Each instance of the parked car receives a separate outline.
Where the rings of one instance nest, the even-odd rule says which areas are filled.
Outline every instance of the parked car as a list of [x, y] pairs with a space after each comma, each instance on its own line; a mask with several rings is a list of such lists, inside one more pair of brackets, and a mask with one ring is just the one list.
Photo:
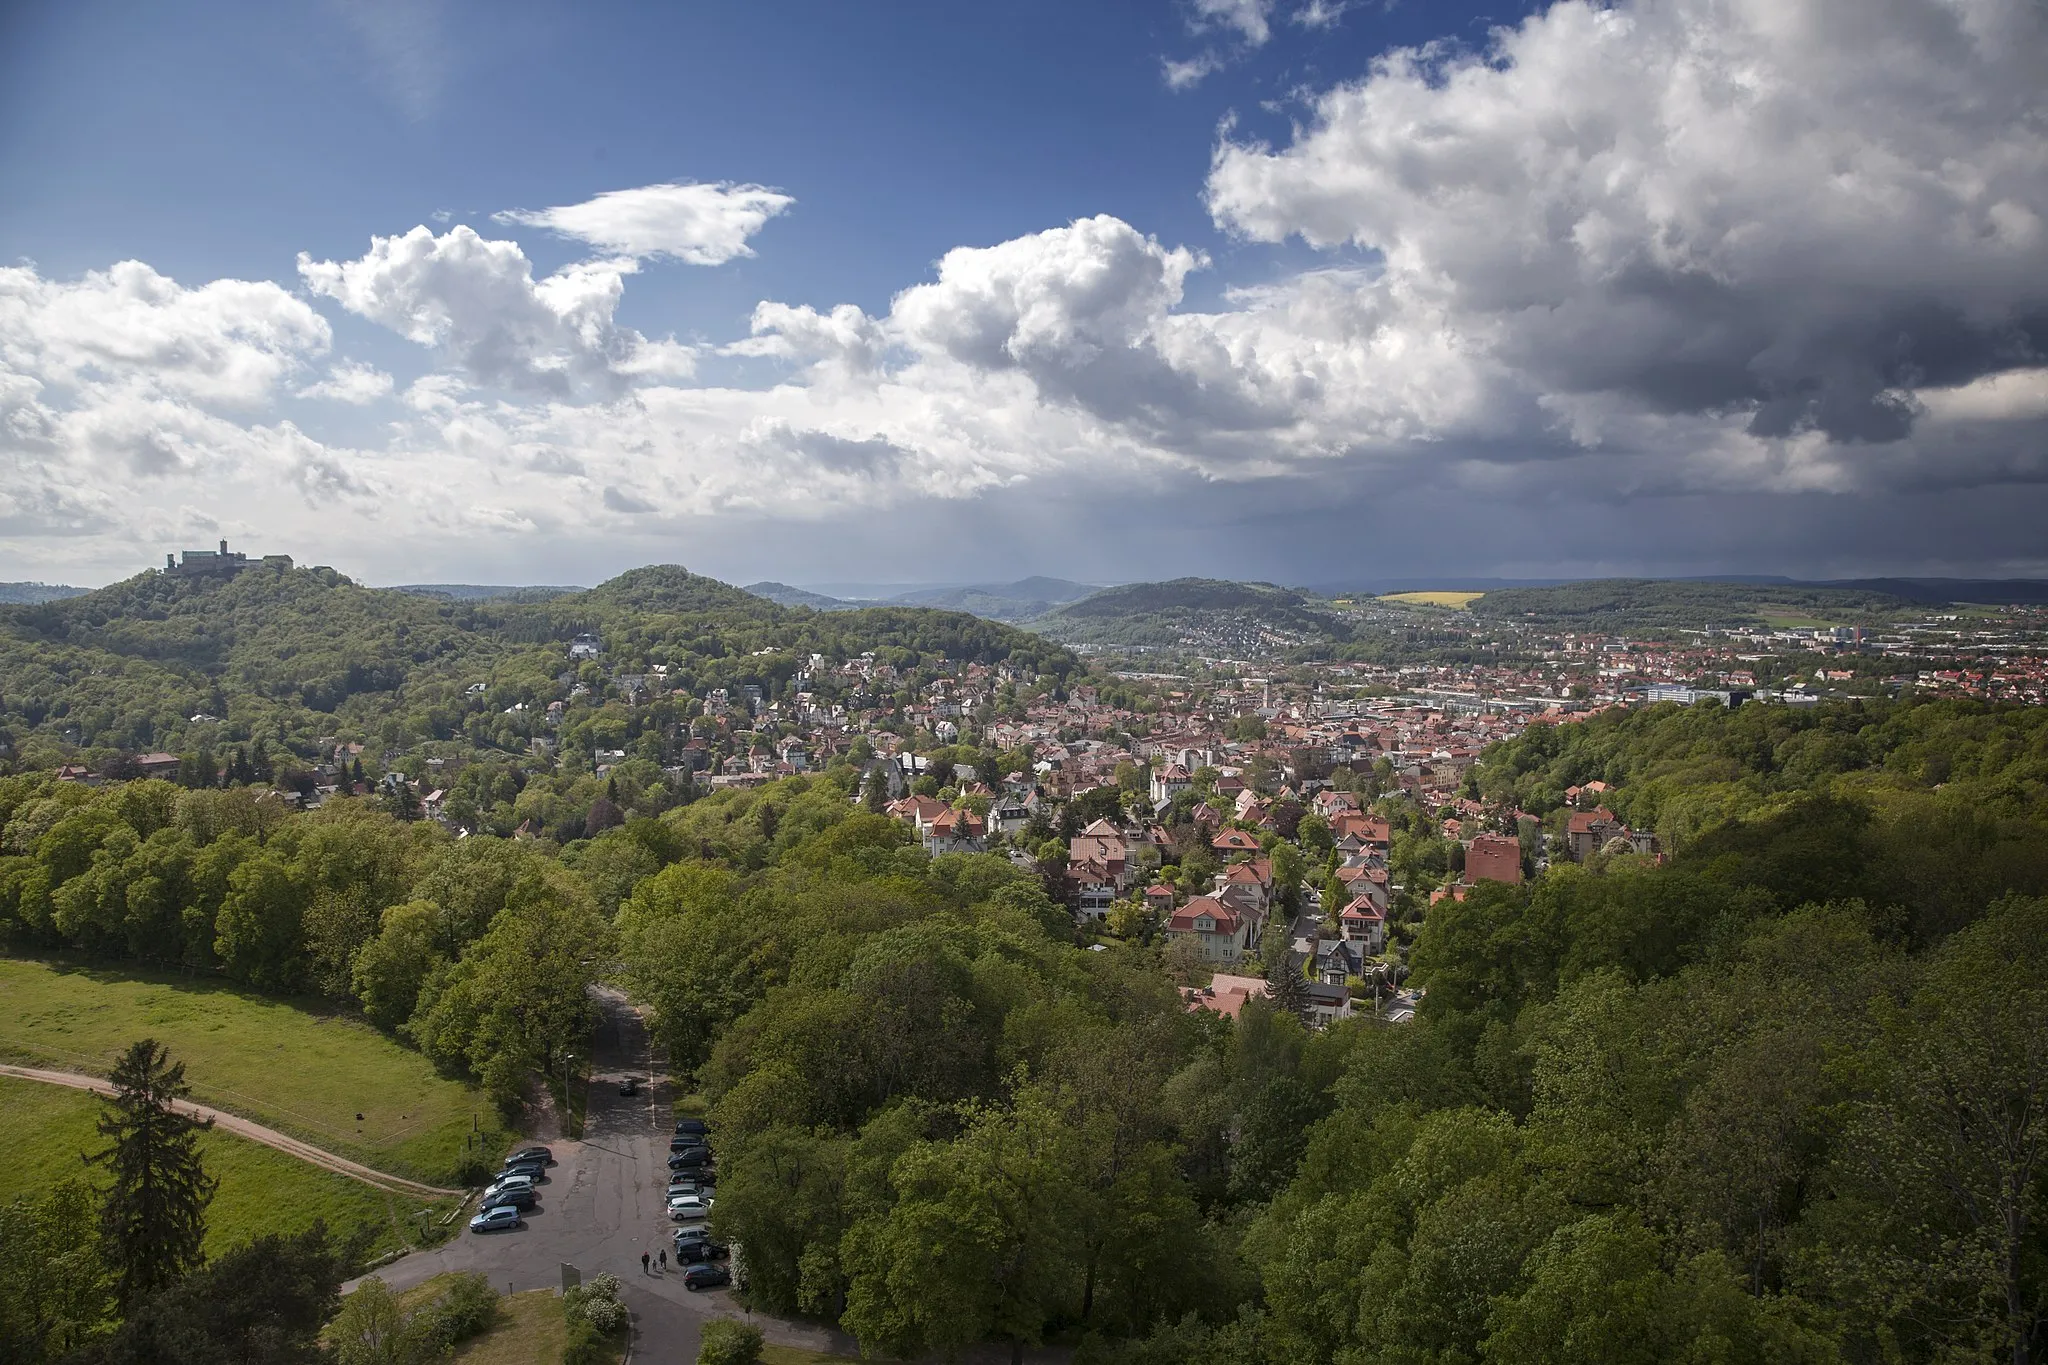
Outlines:
[[544, 1145], [534, 1144], [519, 1149], [509, 1154], [504, 1161], [508, 1165], [518, 1162], [536, 1159], [544, 1164], [552, 1161], [551, 1149]]
[[678, 1195], [695, 1195], [703, 1192], [702, 1183], [693, 1177], [677, 1177], [670, 1180], [665, 1191], [665, 1198], [672, 1198]]
[[668, 1211], [670, 1219], [677, 1222], [699, 1221], [708, 1218], [713, 1201], [708, 1198], [696, 1195], [678, 1195], [668, 1200]]
[[729, 1256], [729, 1250], [724, 1244], [712, 1242], [704, 1237], [678, 1241], [675, 1248], [675, 1256], [679, 1262], [686, 1265], [704, 1263], [722, 1260]]
[[669, 1149], [672, 1153], [701, 1148], [708, 1151], [708, 1146], [699, 1135], [678, 1134], [672, 1138]]
[[470, 1220], [469, 1225], [472, 1232], [479, 1233], [517, 1228], [521, 1223], [520, 1211], [512, 1206], [500, 1204], [483, 1210]]
[[701, 1118], [685, 1118], [677, 1121], [674, 1130], [677, 1135], [707, 1135], [709, 1131], [709, 1124]]
[[532, 1208], [537, 1201], [534, 1192], [530, 1187], [515, 1186], [510, 1188], [487, 1193], [480, 1201], [480, 1207], [485, 1208], [508, 1206], [522, 1210]]
[[630, 1097], [637, 1095], [639, 1090], [639, 1083], [636, 1077], [628, 1076], [620, 1082], [618, 1092], [621, 1096]]
[[729, 1270], [723, 1266], [706, 1263], [691, 1265], [683, 1274], [683, 1282], [686, 1288], [692, 1291], [729, 1285], [732, 1277]]
[[707, 1149], [697, 1148], [688, 1151], [671, 1153], [668, 1159], [668, 1168], [672, 1171], [701, 1168], [709, 1165], [710, 1155]]
[[513, 1188], [532, 1189], [538, 1184], [536, 1177], [524, 1173], [502, 1175], [486, 1187], [486, 1194]]

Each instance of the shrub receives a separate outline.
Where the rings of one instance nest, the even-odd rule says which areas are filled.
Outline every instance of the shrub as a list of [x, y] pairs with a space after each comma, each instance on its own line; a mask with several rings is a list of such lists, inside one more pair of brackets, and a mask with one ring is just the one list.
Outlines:
[[624, 1326], [629, 1318], [629, 1312], [618, 1298], [622, 1285], [615, 1275], [601, 1273], [585, 1283], [569, 1290], [564, 1296], [564, 1314], [572, 1330], [579, 1324], [587, 1325], [600, 1335], [610, 1335]]
[[764, 1339], [760, 1328], [732, 1319], [718, 1319], [705, 1323], [696, 1365], [757, 1365], [761, 1358]]
[[486, 1276], [479, 1272], [457, 1275], [446, 1292], [438, 1301], [434, 1309], [442, 1341], [452, 1345], [482, 1334], [496, 1324], [500, 1308], [499, 1297]]
[[563, 1357], [563, 1365], [608, 1365], [611, 1355], [605, 1335], [585, 1319], [571, 1319], [568, 1325], [567, 1341]]

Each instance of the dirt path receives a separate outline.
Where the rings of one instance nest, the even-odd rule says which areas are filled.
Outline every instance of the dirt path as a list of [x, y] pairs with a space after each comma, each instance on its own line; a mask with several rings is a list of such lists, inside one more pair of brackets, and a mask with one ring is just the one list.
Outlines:
[[[202, 1120], [211, 1119], [220, 1129], [276, 1149], [305, 1162], [397, 1195], [441, 1197], [462, 1195], [464, 1191], [440, 1188], [380, 1172], [236, 1115], [184, 1101], [176, 1101], [176, 1110]], [[105, 1079], [84, 1074], [0, 1064], [0, 1075], [89, 1091], [101, 1095], [111, 1095], [112, 1087]]]

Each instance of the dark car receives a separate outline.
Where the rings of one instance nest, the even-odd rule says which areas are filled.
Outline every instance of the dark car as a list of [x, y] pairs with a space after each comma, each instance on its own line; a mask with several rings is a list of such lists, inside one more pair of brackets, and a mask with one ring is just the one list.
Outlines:
[[700, 1136], [679, 1134], [671, 1139], [670, 1148], [671, 1153], [695, 1149], [709, 1150], [708, 1145]]
[[552, 1161], [551, 1149], [544, 1145], [534, 1144], [516, 1150], [508, 1155], [505, 1159], [507, 1166], [515, 1162], [537, 1160], [545, 1165]]
[[693, 1170], [707, 1167], [710, 1163], [710, 1154], [706, 1148], [694, 1148], [687, 1151], [672, 1153], [666, 1163], [671, 1171], [682, 1170]]
[[730, 1271], [723, 1266], [709, 1263], [691, 1265], [683, 1274], [683, 1282], [686, 1288], [692, 1291], [729, 1285], [732, 1279]]
[[536, 1202], [536, 1197], [532, 1189], [527, 1187], [515, 1187], [486, 1194], [480, 1202], [480, 1208], [508, 1206], [521, 1210], [533, 1208]]
[[679, 1240], [675, 1247], [675, 1255], [678, 1261], [686, 1265], [690, 1264], [709, 1263], [725, 1259], [729, 1254], [729, 1250], [725, 1245], [704, 1239], [696, 1239], [687, 1241]]
[[677, 1135], [695, 1135], [702, 1136], [708, 1134], [709, 1126], [705, 1120], [697, 1118], [685, 1118], [677, 1121], [674, 1130]]
[[629, 1076], [623, 1079], [619, 1085], [618, 1092], [621, 1096], [630, 1097], [637, 1095], [639, 1090], [639, 1083], [636, 1077]]
[[531, 1161], [523, 1161], [509, 1164], [500, 1172], [499, 1180], [509, 1176], [525, 1176], [537, 1184], [546, 1179], [546, 1163]]

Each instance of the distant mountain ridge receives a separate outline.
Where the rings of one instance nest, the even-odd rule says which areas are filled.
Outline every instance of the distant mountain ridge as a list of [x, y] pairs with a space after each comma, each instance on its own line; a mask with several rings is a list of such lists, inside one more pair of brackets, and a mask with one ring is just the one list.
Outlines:
[[30, 605], [82, 596], [94, 590], [66, 585], [49, 584], [36, 581], [0, 583], [0, 604]]
[[988, 619], [1016, 623], [1032, 619], [1062, 604], [1078, 600], [1098, 591], [1097, 586], [1042, 576], [1033, 576], [1010, 583], [936, 586], [917, 588], [884, 597], [840, 597], [771, 580], [749, 585], [745, 590], [783, 605], [823, 611], [841, 611], [881, 605], [921, 607], [965, 612]]

